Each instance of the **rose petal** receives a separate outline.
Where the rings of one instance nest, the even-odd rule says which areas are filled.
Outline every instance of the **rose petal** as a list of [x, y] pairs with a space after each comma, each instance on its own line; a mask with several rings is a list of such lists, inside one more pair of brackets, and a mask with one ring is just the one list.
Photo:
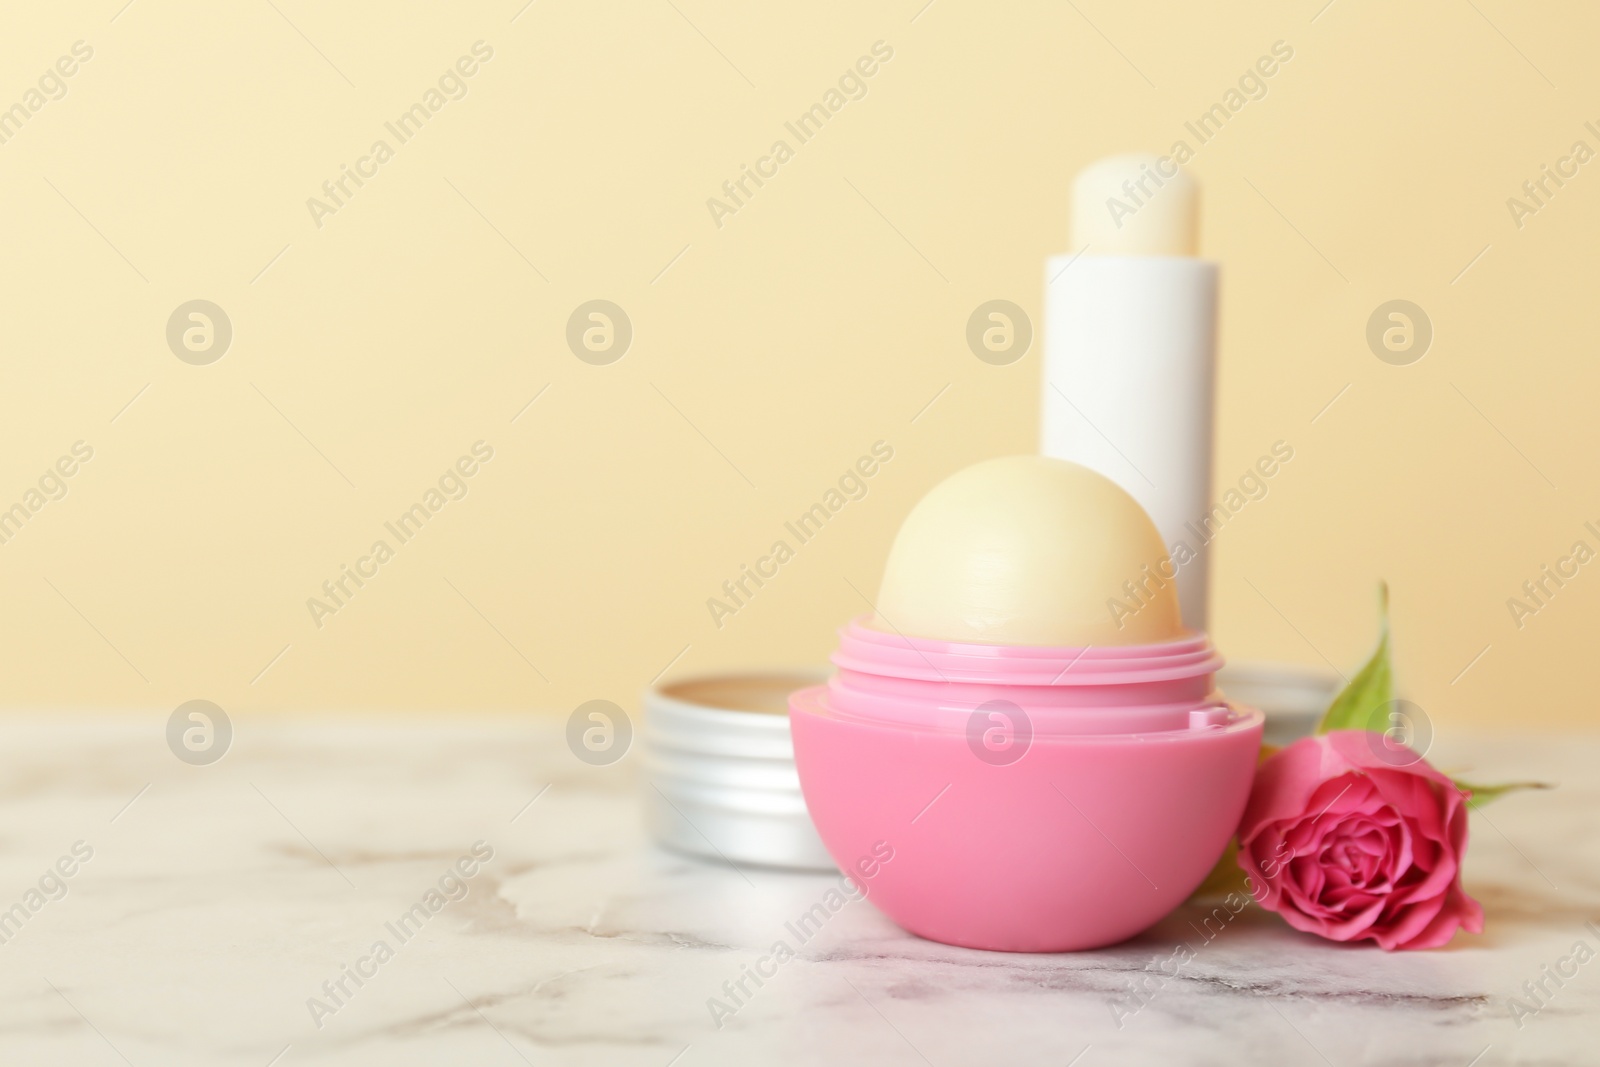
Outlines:
[[1336, 767], [1324, 768], [1325, 757], [1334, 751], [1327, 743], [1330, 734], [1299, 740], [1273, 754], [1258, 767], [1254, 786], [1240, 824], [1239, 835], [1242, 844], [1252, 839], [1262, 826], [1269, 823], [1298, 820], [1317, 809], [1308, 804], [1312, 795], [1327, 779], [1356, 768], [1345, 760], [1338, 760]]

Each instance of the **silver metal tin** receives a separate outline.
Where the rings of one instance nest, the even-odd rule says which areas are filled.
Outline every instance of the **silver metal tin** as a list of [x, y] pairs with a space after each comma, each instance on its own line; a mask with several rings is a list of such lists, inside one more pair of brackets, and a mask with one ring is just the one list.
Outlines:
[[807, 814], [795, 768], [786, 699], [793, 690], [823, 682], [827, 672], [814, 670], [692, 677], [653, 688], [644, 693], [643, 757], [645, 814], [649, 831], [659, 843], [675, 851], [733, 863], [821, 870], [835, 869]]
[[1340, 679], [1333, 671], [1277, 662], [1250, 662], [1228, 663], [1217, 674], [1217, 685], [1231, 701], [1262, 710], [1266, 716], [1263, 743], [1281, 746], [1310, 735], [1339, 690]]

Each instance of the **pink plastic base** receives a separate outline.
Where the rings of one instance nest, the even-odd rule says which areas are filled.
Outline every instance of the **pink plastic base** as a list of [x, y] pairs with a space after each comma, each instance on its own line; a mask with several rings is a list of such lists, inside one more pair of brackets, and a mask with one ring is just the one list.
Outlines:
[[[871, 901], [905, 929], [931, 940], [979, 949], [1042, 952], [1096, 948], [1124, 940], [1159, 920], [1192, 893], [1220, 857], [1241, 816], [1253, 778], [1264, 719], [1259, 711], [1225, 708], [1211, 699], [1193, 700], [1181, 727], [1111, 733], [1093, 707], [1068, 705], [1053, 720], [1029, 707], [1035, 734], [1017, 762], [996, 766], [973, 753], [965, 725], [975, 704], [947, 697], [962, 687], [930, 642], [914, 641], [943, 681], [923, 681], [925, 722], [907, 722], [912, 693], [883, 695], [859, 684], [862, 666], [897, 673], [896, 685], [921, 667], [886, 668], [880, 655], [853, 662], [830, 686], [804, 689], [791, 696], [790, 717], [797, 766], [809, 812], [830, 854], [847, 874], [890, 847], [894, 857], [862, 883]], [[1142, 675], [1129, 681], [1118, 704], [1131, 722], [1150, 721], [1151, 708], [1125, 698], [1153, 680]], [[847, 628], [838, 662], [860, 643], [860, 625]], [[1191, 667], [1208, 693], [1214, 655]], [[1162, 680], [1154, 692], [1168, 722], [1175, 714]], [[1086, 713], [1089, 733], [1069, 733], [1072, 718]], [[1093, 689], [1106, 681], [1088, 672], [1080, 680]], [[1146, 646], [1146, 658], [1159, 658], [1157, 646]]]

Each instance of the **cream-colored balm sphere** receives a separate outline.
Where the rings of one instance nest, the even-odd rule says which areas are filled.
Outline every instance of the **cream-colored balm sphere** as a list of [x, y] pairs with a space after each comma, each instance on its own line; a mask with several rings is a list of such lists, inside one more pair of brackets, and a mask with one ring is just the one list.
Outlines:
[[1072, 647], [1158, 643], [1184, 635], [1168, 554], [1151, 519], [1134, 498], [1105, 476], [1073, 462], [1037, 456], [1014, 456], [982, 462], [959, 471], [936, 486], [910, 511], [890, 551], [873, 627], [916, 637], [993, 644]]

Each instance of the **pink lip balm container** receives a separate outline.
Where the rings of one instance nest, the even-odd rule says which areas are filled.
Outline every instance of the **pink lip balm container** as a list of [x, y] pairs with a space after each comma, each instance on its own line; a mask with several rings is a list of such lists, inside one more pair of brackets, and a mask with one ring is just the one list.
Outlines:
[[1203, 636], [1161, 645], [1076, 649], [961, 644], [880, 633], [858, 620], [843, 628], [830, 683], [795, 692], [789, 706], [796, 762], [807, 806], [826, 848], [846, 874], [885, 841], [894, 853], [866, 885], [871, 901], [904, 929], [933, 941], [992, 951], [1049, 952], [1088, 949], [1120, 942], [1155, 923], [1190, 895], [1216, 863], [1238, 824], [1252, 781], [1263, 725], [1261, 712], [1231, 708], [1213, 695], [1212, 675], [1222, 661]]
[[[1047, 952], [1089, 949], [1123, 941], [1163, 918], [1195, 890], [1219, 859], [1237, 826], [1252, 784], [1264, 722], [1262, 712], [1228, 705], [1214, 687], [1221, 659], [1205, 635], [1182, 628], [1171, 592], [1144, 605], [1147, 612], [1168, 611], [1170, 622], [1139, 616], [1155, 640], [1048, 645], [941, 639], [898, 632], [893, 614], [920, 612], [948, 629], [982, 613], [1030, 634], [1089, 633], [1102, 584], [1096, 573], [1119, 575], [1140, 552], [1121, 557], [1131, 538], [1160, 549], [1158, 534], [1135, 503], [1082, 467], [1034, 458], [991, 461], [955, 476], [931, 493], [902, 527], [875, 614], [843, 627], [829, 682], [792, 693], [789, 706], [795, 761], [806, 805], [824, 844], [843, 872], [855, 875], [873, 903], [903, 928], [931, 940], [990, 951]], [[1039, 518], [1038, 493], [1059, 491], [1063, 504]], [[1040, 541], [1047, 547], [1021, 573], [1007, 569]], [[1075, 600], [1081, 622], [1050, 629], [1051, 620], [1071, 611]], [[929, 570], [940, 591], [919, 600]], [[1123, 528], [1103, 531], [1112, 513], [1124, 514]], [[1018, 525], [1044, 529], [1039, 537], [1022, 538]], [[1066, 554], [1067, 562], [1052, 573], [1046, 564]], [[1042, 623], [1027, 622], [1036, 601]], [[939, 614], [953, 603], [953, 624]]]

